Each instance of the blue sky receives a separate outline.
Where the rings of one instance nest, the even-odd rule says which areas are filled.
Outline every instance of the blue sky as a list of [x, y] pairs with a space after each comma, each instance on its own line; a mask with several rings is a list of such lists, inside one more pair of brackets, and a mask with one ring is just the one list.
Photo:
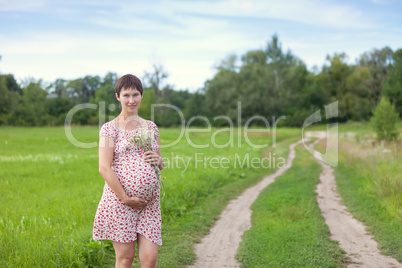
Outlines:
[[343, 52], [349, 56], [349, 62], [354, 63], [356, 58], [364, 52], [388, 46], [395, 50], [402, 47], [402, 0], [371, 0], [349, 1], [322, 0], [242, 1], [219, 0], [215, 1], [111, 1], [99, 0], [93, 1], [59, 0], [0, 0], [0, 73], [13, 73], [18, 80], [30, 77], [50, 82], [58, 78], [72, 79], [89, 75], [97, 75], [104, 76], [109, 70], [120, 75], [131, 73], [142, 77], [145, 70], [151, 71], [153, 63], [162, 64], [170, 75], [168, 83], [174, 85], [176, 89], [188, 89], [192, 92], [203, 86], [206, 79], [212, 78], [216, 71], [214, 67], [229, 54], [233, 53], [239, 56], [250, 50], [264, 48], [275, 32], [285, 50], [289, 49], [306, 63], [310, 70], [315, 65], [320, 68], [325, 62], [326, 55]]

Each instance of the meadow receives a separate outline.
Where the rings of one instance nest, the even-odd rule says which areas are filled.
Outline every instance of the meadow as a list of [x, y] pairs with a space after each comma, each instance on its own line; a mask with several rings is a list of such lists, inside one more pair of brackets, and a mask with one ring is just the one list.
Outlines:
[[[114, 255], [110, 242], [93, 241], [91, 237], [94, 214], [102, 193], [104, 181], [98, 172], [97, 148], [78, 148], [68, 141], [63, 128], [21, 128], [8, 127], [0, 129], [0, 241], [0, 267], [109, 267], [113, 265]], [[246, 159], [260, 159], [266, 148], [254, 148], [248, 144], [247, 140], [257, 145], [273, 144], [273, 133], [250, 133], [247, 139], [242, 135], [221, 130], [212, 138], [215, 128], [210, 132], [188, 132], [188, 139], [181, 138], [176, 145], [162, 149], [163, 156], [170, 161], [162, 172], [164, 197], [162, 201], [163, 233], [163, 244], [160, 248], [158, 264], [162, 267], [179, 267], [192, 263], [195, 257], [192, 246], [204, 235], [230, 199], [234, 198], [246, 188], [273, 171], [275, 167], [256, 168]], [[91, 143], [98, 141], [98, 127], [73, 127], [72, 132], [77, 140], [84, 143]], [[299, 130], [282, 128], [276, 132], [277, 158], [281, 155], [286, 156], [286, 148], [281, 147], [281, 142], [300, 135]], [[180, 129], [160, 129], [161, 145], [167, 145], [177, 140], [180, 135]], [[193, 144], [210, 146], [195, 149], [189, 145], [189, 138]], [[213, 142], [219, 145], [224, 148], [213, 147]]]
[[[77, 147], [67, 140], [64, 128], [37, 128], [1, 127], [0, 135], [0, 267], [112, 267], [114, 260], [114, 253], [110, 241], [92, 241], [92, 224], [97, 205], [101, 196], [104, 181], [98, 172], [97, 147], [85, 149]], [[167, 165], [163, 171], [162, 227], [163, 245], [159, 250], [158, 267], [184, 267], [194, 262], [193, 246], [206, 234], [228, 202], [244, 190], [275, 170], [282, 157], [286, 158], [289, 145], [302, 137], [300, 129], [279, 128], [274, 139], [273, 132], [252, 132], [247, 137], [222, 129], [213, 129], [209, 132], [188, 131], [180, 140], [180, 129], [160, 128], [161, 145], [177, 144], [161, 149]], [[243, 240], [237, 257], [244, 267], [286, 266], [341, 267], [347, 260], [335, 241], [328, 240], [329, 233], [316, 204], [314, 191], [320, 169], [314, 159], [300, 146], [293, 167], [264, 190], [253, 205], [252, 228], [244, 234]], [[355, 217], [366, 224], [384, 252], [402, 261], [401, 180], [401, 155], [396, 145], [373, 145], [373, 133], [368, 125], [360, 124], [340, 125], [340, 162], [335, 171], [338, 188], [344, 202]], [[99, 127], [73, 127], [72, 132], [77, 141], [88, 143], [97, 142]], [[252, 161], [264, 157], [271, 157], [270, 166], [258, 167]], [[256, 145], [269, 144], [269, 148], [255, 148], [248, 143]], [[325, 130], [324, 125], [313, 129]], [[209, 145], [202, 149], [195, 145]], [[140, 267], [137, 260], [134, 267]]]

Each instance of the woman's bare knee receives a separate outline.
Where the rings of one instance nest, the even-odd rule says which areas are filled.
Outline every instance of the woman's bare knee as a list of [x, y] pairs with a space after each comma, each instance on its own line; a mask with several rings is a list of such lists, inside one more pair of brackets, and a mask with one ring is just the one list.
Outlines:
[[156, 267], [158, 255], [158, 245], [157, 245], [146, 238], [140, 234], [138, 234], [138, 241], [137, 239], [138, 247], [138, 251], [139, 259], [141, 266], [141, 268], [152, 268]]
[[157, 261], [157, 254], [155, 257], [155, 254], [141, 254], [141, 256], [139, 256], [139, 260], [141, 265], [141, 268], [151, 268], [156, 267]]
[[115, 248], [116, 260], [116, 267], [131, 267], [134, 260], [135, 254], [135, 247], [134, 242], [130, 243], [123, 243], [113, 242], [114, 250]]

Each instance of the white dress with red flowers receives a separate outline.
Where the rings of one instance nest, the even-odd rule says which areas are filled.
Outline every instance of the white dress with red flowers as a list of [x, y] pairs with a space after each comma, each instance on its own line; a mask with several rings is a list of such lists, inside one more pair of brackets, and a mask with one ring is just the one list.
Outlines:
[[[130, 143], [128, 139], [134, 134], [136, 130], [122, 130], [115, 125], [113, 120], [104, 124], [101, 129], [99, 135], [108, 137], [114, 141], [114, 153], [112, 167], [120, 182], [128, 195], [143, 198], [148, 200], [148, 204], [141, 210], [134, 209], [123, 203], [105, 182], [102, 196], [97, 209], [94, 222], [93, 235], [93, 240], [110, 240], [118, 242], [134, 242], [137, 238], [137, 233], [142, 235], [157, 245], [162, 245], [161, 228], [160, 189], [160, 176], [157, 175], [153, 167], [149, 163], [143, 162], [144, 150], [136, 145]], [[159, 135], [159, 131], [155, 123], [147, 120], [148, 125], [152, 138], [152, 151], [158, 151], [158, 146], [156, 139]]]

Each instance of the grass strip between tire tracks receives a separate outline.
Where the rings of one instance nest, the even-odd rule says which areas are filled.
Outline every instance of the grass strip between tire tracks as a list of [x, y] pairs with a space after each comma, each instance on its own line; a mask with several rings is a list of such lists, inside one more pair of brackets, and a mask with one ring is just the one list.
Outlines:
[[299, 146], [297, 146], [296, 157], [292, 167], [264, 190], [252, 206], [252, 227], [244, 233], [237, 257], [243, 267], [342, 267], [346, 259], [343, 250], [339, 248], [338, 243], [329, 239], [329, 231], [316, 201], [316, 195], [315, 191], [321, 169], [315, 159]]

